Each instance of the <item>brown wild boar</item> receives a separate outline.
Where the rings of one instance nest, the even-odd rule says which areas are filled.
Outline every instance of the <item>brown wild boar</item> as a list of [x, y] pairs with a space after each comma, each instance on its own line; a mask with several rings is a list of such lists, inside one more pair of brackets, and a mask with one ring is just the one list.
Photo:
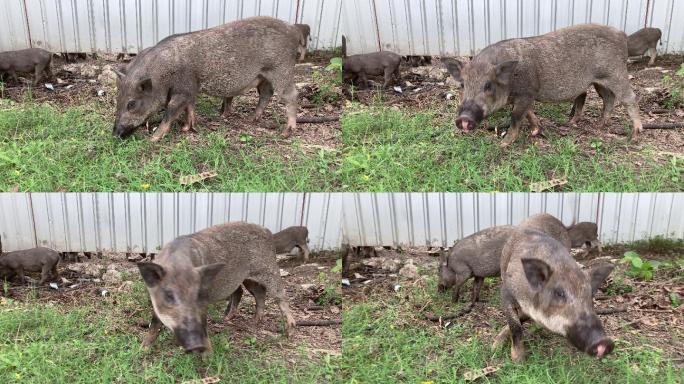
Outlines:
[[298, 30], [301, 35], [300, 44], [298, 48], [299, 54], [299, 61], [303, 61], [305, 57], [307, 49], [308, 42], [310, 34], [310, 26], [306, 24], [294, 24], [293, 26]]
[[181, 236], [166, 244], [156, 256], [153, 262], [141, 262], [137, 264], [150, 296], [154, 311], [150, 329], [143, 343], [143, 347], [148, 347], [156, 340], [162, 324], [174, 332], [176, 341], [188, 352], [212, 352], [211, 344], [207, 334], [207, 306], [212, 303], [227, 300], [243, 285], [255, 296], [257, 307], [255, 321], [261, 321], [267, 293], [275, 298], [286, 321], [285, 334], [290, 334], [295, 324], [284, 291], [276, 261], [273, 237], [269, 230], [257, 225], [241, 222], [232, 222], [211, 227], [189, 235]]
[[41, 285], [51, 279], [55, 279], [59, 277], [57, 266], [60, 260], [60, 254], [56, 251], [48, 248], [40, 247], [30, 249], [10, 252], [0, 255], [0, 276], [10, 280], [17, 274], [21, 283], [25, 282], [24, 272], [41, 272], [41, 278], [39, 282]]
[[557, 218], [547, 213], [539, 213], [531, 216], [520, 223], [517, 227], [535, 229], [545, 233], [560, 242], [569, 250], [572, 248], [578, 248], [586, 246], [585, 251], [580, 256], [582, 257], [589, 253], [592, 249], [598, 247], [600, 252], [601, 243], [598, 239], [598, 228], [595, 223], [587, 222], [577, 223], [567, 227]]
[[445, 291], [453, 286], [453, 301], [458, 302], [460, 288], [469, 278], [474, 277], [473, 293], [470, 307], [473, 307], [479, 298], [479, 293], [485, 277], [500, 276], [500, 269], [501, 253], [504, 245], [516, 227], [507, 225], [488, 228], [475, 233], [461, 240], [450, 250], [442, 252], [438, 273], [438, 291]]
[[308, 229], [304, 226], [292, 226], [274, 234], [273, 236], [276, 254], [281, 254], [290, 252], [296, 246], [303, 254], [303, 258], [305, 262], [308, 262], [310, 251], [308, 247]]
[[52, 57], [52, 53], [39, 48], [32, 48], [15, 51], [0, 52], [0, 79], [1, 81], [6, 73], [12, 76], [13, 80], [18, 83], [17, 73], [34, 73], [33, 86], [38, 85], [44, 73], [48, 79], [52, 77], [51, 67]]
[[116, 118], [112, 135], [122, 138], [128, 137], [152, 115], [163, 108], [166, 112], [163, 120], [151, 140], [158, 141], [170, 130], [172, 123], [185, 114], [184, 131], [193, 129], [195, 96], [200, 92], [223, 98], [234, 97], [255, 86], [261, 92], [256, 115], [260, 117], [274, 91], [285, 102], [287, 111], [287, 127], [282, 133], [286, 138], [296, 126], [297, 92], [294, 83], [294, 69], [299, 40], [293, 26], [271, 17], [251, 17], [208, 29], [169, 37], [163, 40], [130, 63], [125, 74], [119, 71]]
[[545, 233], [530, 228], [518, 228], [503, 248], [501, 263], [502, 285], [501, 289], [502, 309], [508, 323], [508, 329], [504, 329], [497, 338], [501, 341], [501, 336], [510, 333], [512, 340], [511, 358], [516, 362], [525, 360], [525, 351], [522, 341], [523, 330], [522, 323], [530, 318], [553, 332], [563, 336], [578, 349], [596, 357], [600, 358], [611, 352], [614, 347], [613, 341], [607, 337], [601, 322], [594, 311], [592, 297], [596, 291], [613, 269], [613, 265], [601, 265], [584, 272], [570, 255], [565, 246]]
[[532, 130], [531, 135], [536, 136], [541, 133], [540, 123], [533, 111], [533, 101], [552, 102], [575, 101], [571, 123], [576, 122], [581, 116], [587, 89], [593, 85], [603, 100], [604, 106], [600, 125], [606, 125], [616, 100], [624, 104], [633, 123], [632, 139], [636, 141], [642, 128], [636, 96], [629, 82], [627, 67], [627, 37], [623, 32], [608, 26], [585, 24], [565, 28], [540, 36], [503, 40], [485, 48], [468, 63], [455, 60], [443, 60], [449, 73], [463, 86], [463, 100], [459, 108], [456, 127], [468, 131], [472, 130], [486, 117], [508, 104], [513, 104], [510, 128], [501, 146], [510, 145], [518, 136], [522, 121], [526, 117]]
[[643, 28], [628, 36], [628, 56], [641, 56], [645, 54], [650, 57], [649, 66], [654, 64], [657, 56], [657, 44], [663, 34], [659, 28]]
[[368, 87], [367, 80], [367, 75], [376, 76], [384, 75], [383, 89], [389, 86], [393, 78], [398, 82], [400, 79], [400, 64], [402, 59], [400, 55], [387, 51], [383, 51], [366, 54], [361, 54], [344, 57], [342, 62], [343, 80], [348, 83], [359, 84], [363, 84], [364, 89]]

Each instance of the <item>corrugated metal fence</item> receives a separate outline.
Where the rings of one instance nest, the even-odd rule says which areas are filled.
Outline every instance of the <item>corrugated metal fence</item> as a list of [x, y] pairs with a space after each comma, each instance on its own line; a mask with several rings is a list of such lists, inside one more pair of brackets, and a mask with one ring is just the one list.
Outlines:
[[659, 27], [663, 31], [662, 46], [658, 48], [663, 52], [684, 52], [684, 1], [680, 0], [418, 0], [349, 0], [344, 2], [343, 12], [344, 34], [348, 37], [347, 48], [349, 54], [374, 52], [381, 49], [403, 54], [456, 56], [471, 55], [491, 44], [504, 39], [537, 35], [552, 31], [566, 26], [583, 23], [599, 23], [613, 26], [629, 34], [645, 26]]
[[306, 225], [309, 229], [310, 248], [318, 250], [338, 248], [342, 240], [342, 213], [341, 199], [334, 194], [324, 193], [25, 193], [0, 193], [0, 231], [4, 251], [44, 246], [61, 251], [123, 251], [144, 252], [154, 250], [178, 236], [194, 232], [212, 225], [230, 221], [244, 221], [262, 225], [275, 232], [292, 225]]
[[591, 221], [598, 223], [600, 238], [604, 243], [621, 243], [650, 238], [659, 235], [675, 238], [684, 238], [684, 193], [447, 193], [347, 193], [343, 198], [346, 241], [350, 244], [374, 246], [388, 245], [425, 246], [451, 246], [454, 242], [475, 232], [495, 225], [516, 224], [534, 213], [546, 212], [558, 217], [567, 225], [574, 222]]
[[340, 27], [342, 0], [2, 0], [0, 7], [0, 51], [39, 47], [55, 52], [137, 52], [154, 44], [168, 35], [202, 29], [251, 16], [271, 16], [293, 23], [305, 23], [311, 26], [310, 49], [329, 49], [338, 46], [341, 38]]
[[156, 249], [179, 235], [190, 233], [212, 225], [229, 221], [245, 221], [260, 224], [275, 232], [292, 225], [305, 225], [309, 228], [311, 248], [317, 250], [336, 249], [344, 242], [354, 245], [446, 246], [477, 231], [495, 225], [516, 224], [533, 213], [549, 212], [568, 224], [581, 221], [598, 222], [601, 240], [605, 243], [622, 243], [662, 235], [667, 237], [684, 238], [684, 193], [352, 193], [28, 193], [0, 193], [0, 231], [4, 250], [17, 250], [42, 245], [61, 251], [148, 251]]

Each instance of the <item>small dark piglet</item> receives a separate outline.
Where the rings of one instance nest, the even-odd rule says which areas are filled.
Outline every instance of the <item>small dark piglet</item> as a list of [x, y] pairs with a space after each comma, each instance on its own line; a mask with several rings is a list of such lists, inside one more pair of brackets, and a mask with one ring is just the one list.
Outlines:
[[290, 252], [293, 248], [297, 247], [303, 254], [304, 261], [307, 262], [309, 258], [310, 251], [308, 247], [308, 229], [304, 226], [292, 226], [274, 234], [273, 236], [276, 254], [281, 254]]
[[0, 54], [0, 80], [3, 79], [5, 74], [12, 76], [13, 80], [18, 83], [17, 73], [27, 74], [32, 72], [34, 76], [33, 86], [38, 85], [44, 73], [48, 78], [52, 77], [51, 67], [52, 57], [52, 53], [42, 49], [36, 48], [31, 48], [22, 50], [2, 52]]
[[644, 28], [628, 36], [628, 56], [641, 56], [645, 54], [650, 57], [649, 66], [654, 64], [657, 56], [657, 44], [663, 34], [659, 28]]
[[440, 259], [438, 290], [443, 291], [453, 287], [453, 301], [458, 302], [460, 287], [471, 277], [475, 277], [471, 307], [479, 300], [479, 293], [485, 277], [500, 276], [500, 262], [502, 249], [515, 228], [509, 225], [493, 227], [480, 231], [461, 240], [450, 250], [442, 252]]
[[367, 75], [376, 76], [384, 75], [383, 89], [389, 86], [394, 77], [396, 81], [400, 81], [400, 70], [401, 56], [395, 53], [387, 51], [373, 53], [353, 55], [343, 58], [343, 78], [345, 82], [363, 84], [364, 89], [368, 87], [367, 79]]
[[38, 284], [43, 284], [50, 279], [55, 279], [59, 277], [57, 267], [60, 260], [60, 254], [56, 251], [48, 248], [40, 247], [29, 249], [9, 252], [0, 256], [0, 274], [9, 280], [17, 275], [22, 283], [25, 281], [24, 272], [41, 272], [41, 279]]

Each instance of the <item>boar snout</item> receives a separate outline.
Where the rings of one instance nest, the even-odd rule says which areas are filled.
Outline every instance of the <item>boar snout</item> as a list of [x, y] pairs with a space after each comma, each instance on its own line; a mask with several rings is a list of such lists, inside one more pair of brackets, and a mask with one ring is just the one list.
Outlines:
[[122, 125], [117, 122], [116, 121], [112, 131], [112, 135], [117, 138], [124, 139], [125, 139], [133, 134], [137, 127], [126, 126]]
[[597, 316], [593, 314], [585, 314], [580, 317], [577, 322], [568, 328], [567, 335], [568, 340], [577, 348], [593, 356], [600, 358], [612, 352], [614, 345], [613, 341], [606, 336], [603, 326]]
[[457, 128], [461, 129], [467, 132], [473, 130], [482, 120], [484, 116], [484, 112], [482, 107], [472, 100], [465, 100], [461, 105], [458, 112], [459, 115], [455, 123]]
[[200, 325], [178, 328], [173, 332], [177, 341], [187, 353], [196, 352], [200, 353], [205, 352], [208, 348], [206, 340], [207, 335], [205, 330]]

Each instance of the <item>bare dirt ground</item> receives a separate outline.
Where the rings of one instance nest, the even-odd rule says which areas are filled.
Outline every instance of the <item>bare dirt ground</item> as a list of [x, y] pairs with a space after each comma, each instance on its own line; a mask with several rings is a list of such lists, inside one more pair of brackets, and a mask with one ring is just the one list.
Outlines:
[[[40, 83], [37, 87], [30, 89], [26, 84], [6, 83], [1, 96], [19, 102], [30, 99], [36, 102], [47, 102], [60, 108], [83, 105], [95, 100], [98, 104], [98, 111], [113, 123], [116, 109], [116, 76], [112, 69], [124, 69], [131, 57], [120, 59], [113, 55], [100, 55], [96, 59], [90, 58], [68, 63], [63, 59], [54, 56], [52, 66], [53, 77]], [[334, 55], [329, 52], [314, 52], [308, 54], [303, 62], [297, 64], [295, 80], [299, 94], [298, 117], [327, 117], [338, 120], [319, 123], [299, 123], [297, 129], [289, 139], [281, 140], [283, 148], [288, 147], [291, 140], [300, 140], [312, 147], [335, 148], [339, 142], [339, 117], [342, 111], [341, 89], [334, 85], [329, 91], [340, 96], [333, 101], [321, 102], [317, 97], [322, 80], [314, 81], [313, 76], [315, 72], [326, 74], [325, 68]], [[252, 119], [258, 100], [257, 89], [253, 89], [233, 100], [233, 114], [227, 120], [220, 115], [221, 101], [217, 98], [199, 95], [196, 106], [197, 116], [196, 133], [180, 133], [178, 127], [172, 129], [171, 136], [178, 138], [188, 134], [192, 140], [202, 141], [202, 132], [222, 130], [227, 138], [231, 138], [238, 142], [243, 135], [278, 135], [286, 124], [285, 105], [280, 103], [277, 94], [272, 98], [261, 120], [257, 122]], [[156, 120], [151, 120], [150, 128], [156, 127], [161, 119], [160, 115]]]
[[[431, 65], [411, 67], [402, 62], [401, 73], [401, 80], [385, 90], [379, 90], [382, 79], [376, 77], [373, 88], [356, 90], [352, 98], [366, 104], [376, 104], [381, 92], [381, 103], [387, 106], [416, 111], [432, 110], [438, 118], [454, 119], [462, 94], [455, 80], [449, 76], [439, 59], [433, 58]], [[684, 57], [676, 55], [659, 56], [654, 66], [646, 67], [648, 59], [629, 64], [630, 77], [634, 90], [638, 97], [643, 123], [684, 123], [684, 108], [666, 108], [665, 101], [670, 94], [661, 81], [665, 75], [672, 76], [684, 61]], [[590, 89], [586, 102], [584, 119], [579, 122], [577, 128], [566, 125], [570, 111], [571, 104], [558, 116], [551, 118], [537, 104], [535, 110], [541, 120], [542, 128], [547, 132], [564, 136], [570, 133], [577, 135], [577, 141], [590, 149], [589, 143], [594, 140], [611, 141], [629, 134], [624, 127], [632, 127], [624, 107], [618, 103], [613, 113], [609, 126], [601, 128], [597, 127], [603, 105], [595, 90]], [[650, 146], [663, 153], [655, 155], [665, 158], [668, 153], [684, 153], [684, 128], [677, 129], [645, 129], [638, 143], [629, 145], [638, 150]], [[545, 146], [545, 138], [535, 138], [539, 145]], [[478, 129], [495, 129], [486, 124]], [[345, 97], [351, 98], [349, 91], [345, 89]]]
[[[642, 347], [660, 350], [675, 363], [684, 366], [684, 304], [674, 308], [670, 302], [670, 294], [676, 295], [684, 300], [684, 277], [673, 270], [659, 270], [652, 281], [643, 281], [626, 276], [627, 265], [618, 262], [627, 249], [623, 247], [605, 247], [601, 255], [594, 252], [580, 262], [585, 265], [608, 261], [617, 265], [607, 282], [596, 295], [594, 305], [597, 310], [616, 311], [600, 316], [608, 335], [617, 339], [627, 340]], [[430, 253], [424, 248], [412, 248], [402, 251], [377, 249], [378, 257], [350, 260], [349, 286], [343, 289], [345, 307], [370, 300], [382, 300], [382, 296], [399, 295], [409, 295], [405, 289], [421, 290], [431, 297], [437, 297], [436, 289], [428, 287], [427, 277], [436, 277], [439, 262], [438, 253]], [[484, 285], [480, 294], [480, 300], [472, 311], [451, 321], [470, 325], [473, 334], [490, 342], [499, 331], [493, 324], [505, 324], [505, 320], [497, 305], [499, 292], [499, 279], [495, 283]], [[458, 312], [471, 300], [472, 278], [461, 289], [460, 308], [452, 308], [446, 311], [441, 305], [437, 306], [431, 300], [417, 304], [412, 312], [400, 315], [406, 326], [427, 327], [449, 326], [447, 322], [438, 323], [426, 319], [426, 315], [448, 316]], [[644, 259], [665, 261], [683, 257], [684, 249], [673, 253], [661, 254], [639, 253]], [[544, 337], [553, 343], [564, 343], [562, 339], [546, 331], [537, 330], [534, 337]], [[408, 263], [418, 267], [420, 277], [403, 277], [403, 269]]]
[[[116, 305], [122, 294], [132, 291], [133, 281], [140, 280], [137, 266], [123, 253], [112, 253], [90, 259], [83, 258], [81, 262], [62, 260], [59, 266], [60, 280], [56, 282], [59, 289], [52, 289], [49, 285], [34, 287], [14, 281], [9, 287], [7, 297], [20, 301], [32, 300], [39, 303], [53, 303], [65, 309], [87, 306], [92, 300], [107, 300]], [[227, 333], [231, 341], [240, 341], [250, 338], [260, 341], [278, 339], [280, 348], [295, 351], [303, 346], [310, 356], [339, 355], [341, 350], [341, 325], [311, 326], [299, 326], [288, 339], [281, 338], [282, 318], [276, 302], [268, 297], [263, 321], [259, 324], [253, 323], [254, 299], [249, 293], [245, 291], [239, 309], [239, 314], [229, 321], [222, 316], [225, 305], [216, 304], [217, 314], [210, 316], [210, 334]], [[296, 320], [341, 320], [341, 293], [339, 285], [339, 273], [330, 272], [335, 265], [336, 254], [322, 252], [311, 256], [309, 263], [303, 264], [299, 256], [282, 256], [279, 263], [291, 309]], [[141, 341], [151, 318], [151, 307], [149, 303], [144, 307], [126, 307], [125, 312], [117, 315], [131, 320], [121, 332], [136, 332]], [[325, 294], [325, 287], [335, 287], [335, 294]]]

